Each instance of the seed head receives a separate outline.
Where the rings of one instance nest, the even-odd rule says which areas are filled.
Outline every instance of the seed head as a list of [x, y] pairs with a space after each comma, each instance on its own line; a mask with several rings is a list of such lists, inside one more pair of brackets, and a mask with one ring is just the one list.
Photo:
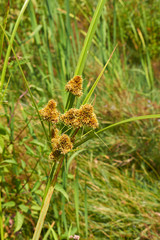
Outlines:
[[82, 94], [82, 84], [83, 80], [81, 76], [76, 76], [70, 80], [66, 85], [65, 87], [66, 91], [68, 91], [72, 93], [73, 95], [77, 96], [81, 96]]
[[93, 128], [97, 128], [98, 126], [98, 121], [96, 117], [96, 114], [94, 113], [94, 109], [92, 105], [90, 104], [86, 104], [84, 105], [83, 105], [80, 107], [79, 114], [80, 117], [79, 117], [82, 124], [85, 125], [89, 126]]
[[59, 120], [59, 115], [60, 115], [56, 108], [57, 104], [54, 100], [50, 100], [48, 103], [43, 109], [39, 110], [39, 113], [43, 119], [53, 123], [57, 123]]
[[57, 138], [52, 138], [51, 143], [53, 151], [54, 152], [58, 151], [59, 153], [64, 154], [68, 153], [73, 147], [73, 145], [68, 135], [64, 134], [62, 135]]
[[60, 148], [61, 154], [65, 154], [69, 152], [73, 147], [73, 145], [68, 135], [64, 134], [60, 137]]
[[95, 129], [96, 128], [98, 128], [99, 124], [95, 114], [93, 114], [92, 117], [91, 117], [89, 122], [88, 125], [89, 126]]
[[59, 142], [60, 137], [58, 138], [53, 138], [51, 139], [51, 143], [53, 151], [59, 150], [60, 147], [59, 146], [60, 143]]
[[71, 108], [71, 109], [62, 115], [61, 116], [61, 120], [67, 125], [69, 125], [73, 127], [81, 127], [81, 124], [79, 120], [79, 109]]

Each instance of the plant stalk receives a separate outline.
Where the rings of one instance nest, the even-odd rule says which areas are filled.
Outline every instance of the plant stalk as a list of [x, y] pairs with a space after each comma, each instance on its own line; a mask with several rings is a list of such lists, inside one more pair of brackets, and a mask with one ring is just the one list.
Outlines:
[[[34, 234], [32, 240], [39, 240], [39, 239], [43, 225], [45, 219], [49, 206], [50, 202], [57, 180], [60, 170], [61, 169], [64, 158], [64, 156], [62, 156], [58, 165], [53, 179], [50, 179], [50, 186], [48, 187], [48, 191], [45, 197], [45, 194], [44, 197], [44, 203], [41, 210], [39, 217]], [[53, 166], [54, 168], [54, 165]], [[52, 173], [52, 170], [51, 171]], [[50, 176], [51, 178], [51, 175]]]

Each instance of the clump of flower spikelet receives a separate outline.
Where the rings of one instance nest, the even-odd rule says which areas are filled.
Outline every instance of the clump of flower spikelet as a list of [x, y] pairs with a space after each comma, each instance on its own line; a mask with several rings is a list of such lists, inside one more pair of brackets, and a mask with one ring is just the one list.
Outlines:
[[67, 154], [73, 147], [73, 145], [69, 136], [65, 134], [63, 134], [60, 136], [56, 135], [53, 139], [52, 137], [51, 143], [52, 147], [52, 151], [50, 155], [50, 159], [57, 159], [61, 153], [62, 154], [64, 155]]
[[80, 121], [79, 120], [79, 109], [72, 108], [67, 111], [67, 112], [62, 115], [61, 115], [60, 119], [66, 124], [64, 125], [68, 125], [74, 127], [80, 127], [82, 126]]
[[[75, 128], [79, 129], [80, 127], [85, 126], [91, 127], [94, 129], [98, 127], [98, 121], [92, 105], [90, 104], [81, 105], [80, 109], [72, 108], [60, 116], [60, 114], [56, 108], [57, 104], [54, 100], [50, 100], [46, 106], [41, 110], [38, 111], [43, 119], [53, 123], [54, 127], [52, 131], [52, 140], [51, 138], [52, 151], [50, 154], [50, 159], [58, 160], [56, 159], [58, 159], [60, 155], [64, 155], [71, 151], [73, 147], [73, 144], [70, 137], [66, 134], [62, 133], [62, 136], [59, 131], [55, 126], [59, 121], [60, 120], [66, 125]], [[73, 94], [73, 95], [80, 96], [82, 95], [82, 84], [83, 80], [82, 80], [81, 76], [76, 76], [68, 82], [65, 89]]]
[[84, 104], [86, 105], [82, 105], [80, 108], [79, 113], [79, 118], [82, 125], [86, 125], [95, 129], [96, 128], [98, 127], [98, 121], [95, 113], [94, 112], [93, 106], [90, 104]]
[[53, 123], [57, 123], [59, 120], [60, 113], [58, 112], [56, 108], [57, 104], [53, 99], [51, 101], [50, 99], [48, 103], [43, 109], [39, 110], [39, 113], [43, 119]]
[[68, 91], [72, 93], [73, 95], [77, 96], [81, 96], [82, 94], [82, 86], [83, 80], [81, 76], [76, 76], [70, 80], [66, 85], [65, 87], [66, 91]]
[[90, 104], [85, 104], [80, 107], [80, 109], [77, 109], [73, 108], [68, 111], [61, 116], [61, 120], [67, 125], [69, 125], [73, 127], [83, 127], [81, 126], [86, 125], [95, 129], [96, 128], [98, 127], [98, 121], [94, 112], [93, 106]]

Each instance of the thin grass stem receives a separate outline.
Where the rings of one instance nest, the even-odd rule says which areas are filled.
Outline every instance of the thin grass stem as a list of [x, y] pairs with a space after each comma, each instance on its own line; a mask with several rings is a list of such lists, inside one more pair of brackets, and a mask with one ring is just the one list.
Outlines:
[[[44, 132], [47, 140], [47, 142], [49, 145], [52, 150], [52, 148], [50, 142], [50, 140], [45, 127], [42, 119], [39, 113], [37, 104], [36, 103], [34, 99], [33, 95], [31, 91], [27, 80], [24, 74], [23, 70], [21, 66], [14, 50], [12, 46], [11, 47], [12, 51], [15, 57], [20, 70], [23, 77], [24, 82], [29, 93], [33, 104], [35, 108], [37, 113], [42, 126]], [[7, 35], [6, 34], [2, 25], [0, 23], [0, 26], [4, 32], [6, 38], [10, 46], [10, 42]]]
[[[54, 178], [52, 179], [50, 179], [50, 186], [48, 187], [48, 191], [46, 195], [45, 197], [44, 195], [44, 203], [41, 210], [36, 227], [32, 240], [38, 240], [40, 236], [44, 221], [49, 207], [50, 202], [57, 180], [60, 170], [61, 169], [64, 158], [64, 156], [62, 156], [58, 165], [56, 171], [54, 175]], [[51, 174], [50, 177], [51, 178]], [[54, 166], [53, 167], [54, 169]], [[52, 170], [51, 171], [52, 173]]]
[[5, 58], [5, 59], [2, 71], [0, 86], [0, 92], [2, 91], [5, 77], [7, 67], [8, 63], [8, 61], [12, 47], [15, 35], [17, 31], [17, 29], [19, 25], [25, 10], [26, 10], [27, 7], [30, 0], [26, 0], [20, 12], [16, 22], [15, 25], [14, 29], [13, 30], [9, 44]]

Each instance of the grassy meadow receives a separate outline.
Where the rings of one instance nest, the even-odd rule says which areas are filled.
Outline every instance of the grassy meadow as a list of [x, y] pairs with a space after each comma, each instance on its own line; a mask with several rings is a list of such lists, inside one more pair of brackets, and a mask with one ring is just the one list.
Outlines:
[[[86, 0], [77, 1], [73, 0], [22, 0], [1, 0], [0, 5], [0, 239], [15, 240], [47, 240], [73, 239], [102, 240], [106, 239], [115, 240], [160, 240], [160, 86], [160, 0], [153, 0], [100, 0], [96, 1]], [[83, 95], [74, 93], [70, 90], [66, 91], [65, 84], [76, 76], [81, 76], [83, 80]], [[50, 120], [52, 116], [46, 115], [44, 108], [51, 99], [55, 99], [57, 106], [53, 109], [57, 119]], [[74, 110], [78, 114], [75, 122], [68, 123], [67, 113]], [[67, 143], [63, 148], [61, 138], [65, 136]], [[81, 119], [91, 112], [90, 120]], [[90, 110], [84, 113], [84, 105]]]

